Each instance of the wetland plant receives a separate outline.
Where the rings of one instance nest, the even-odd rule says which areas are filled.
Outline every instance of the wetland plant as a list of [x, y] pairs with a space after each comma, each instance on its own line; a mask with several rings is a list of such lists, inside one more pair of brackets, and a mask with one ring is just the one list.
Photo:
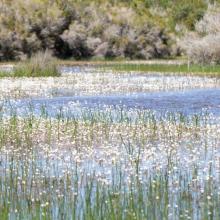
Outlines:
[[46, 50], [45, 52], [39, 52], [32, 56], [29, 60], [22, 62], [21, 62], [14, 67], [12, 75], [16, 77], [46, 77], [50, 76], [54, 77], [62, 75], [61, 74], [58, 68], [57, 60], [51, 55], [50, 51]]
[[67, 117], [59, 110], [56, 118], [48, 117], [45, 109], [39, 117], [31, 113], [25, 117], [21, 117], [13, 111], [13, 115], [0, 118], [0, 205], [1, 219], [113, 219], [220, 219], [220, 212], [218, 206], [220, 201], [219, 172], [220, 157], [219, 153], [220, 135], [219, 119], [207, 114], [195, 115], [191, 117], [180, 114], [168, 114], [164, 117], [157, 117], [152, 111], [136, 110], [136, 120], [131, 118], [132, 114], [122, 109], [111, 111], [84, 112], [82, 117]]

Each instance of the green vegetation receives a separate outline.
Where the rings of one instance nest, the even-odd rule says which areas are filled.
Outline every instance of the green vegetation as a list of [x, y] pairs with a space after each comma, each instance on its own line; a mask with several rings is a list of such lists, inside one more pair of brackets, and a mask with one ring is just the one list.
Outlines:
[[220, 65], [203, 65], [205, 66], [193, 64], [192, 65], [182, 64], [178, 65], [174, 64], [147, 64], [117, 63], [106, 63], [105, 65], [101, 65], [99, 68], [116, 71], [124, 71], [128, 72], [130, 71], [151, 72], [158, 72], [166, 74], [181, 73], [185, 74], [200, 75], [215, 76], [219, 77], [220, 75]]
[[58, 69], [59, 64], [61, 66], [65, 65], [70, 66], [79, 66], [86, 65], [92, 66], [97, 70], [101, 70], [105, 71], [111, 70], [114, 72], [129, 72], [134, 71], [141, 72], [145, 72], [153, 73], [151, 72], [159, 73], [167, 75], [168, 74], [173, 74], [194, 75], [198, 75], [214, 77], [220, 77], [220, 65], [207, 65], [189, 64], [191, 65], [183, 64], [149, 64], [137, 63], [113, 60], [111, 61], [102, 61], [104, 60], [96, 61], [73, 61], [57, 60], [51, 57], [46, 57], [41, 53], [40, 53], [35, 56], [33, 56], [30, 60], [16, 64], [16, 62], [12, 72], [7, 71], [0, 71], [0, 77], [40, 77], [59, 76], [62, 74]]
[[155, 1], [149, 0], [134, 0], [126, 1], [122, 0], [118, 1], [113, 0], [109, 1], [105, 0], [77, 0], [58, 0], [52, 2], [48, 0], [3, 0], [0, 5], [0, 60], [15, 60], [26, 59], [38, 51], [50, 49], [54, 55], [60, 58], [73, 58], [77, 59], [94, 58], [112, 58], [145, 59], [174, 57], [182, 53], [176, 43], [177, 34], [180, 38], [186, 29], [191, 30], [195, 30], [195, 23], [202, 18], [207, 8], [208, 2], [204, 0], [198, 0], [194, 1], [188, 0], [159, 0]]
[[[116, 1], [112, 0], [111, 1], [101, 0], [93, 0], [91, 1], [82, 1], [87, 3], [92, 2], [99, 4], [105, 4], [107, 3], [113, 6], [119, 7], [122, 6], [131, 7], [138, 12], [139, 16], [144, 16], [147, 20], [151, 20], [154, 23], [158, 23], [169, 29], [171, 31], [175, 31], [175, 24], [182, 24], [191, 30], [195, 30], [194, 29], [195, 22], [201, 19], [207, 8], [208, 1], [204, 0], [177, 0], [179, 1], [173, 0], [127, 0], [129, 1], [123, 0]], [[81, 0], [77, 2], [82, 2]]]
[[53, 57], [51, 55], [48, 51], [44, 52], [39, 52], [33, 56], [28, 60], [25, 62], [18, 63], [14, 68], [13, 71], [12, 76], [17, 77], [45, 77], [54, 76], [52, 77], [60, 76], [61, 73], [60, 73], [58, 69], [57, 60]]
[[11, 73], [10, 73], [7, 71], [0, 71], [0, 78], [12, 76]]
[[[100, 111], [92, 112], [88, 109], [82, 114], [82, 118], [64, 118], [62, 111], [58, 112], [56, 119], [49, 118], [47, 113], [42, 105], [42, 112], [40, 118], [32, 115], [33, 108], [30, 108], [29, 113], [26, 117], [22, 118], [16, 115], [15, 109], [11, 109], [12, 115], [8, 118], [0, 118], [0, 145], [1, 161], [0, 186], [0, 203], [1, 219], [51, 219], [55, 220], [64, 219], [107, 219], [131, 220], [136, 219], [187, 219], [195, 217], [203, 219], [219, 219], [220, 211], [218, 206], [220, 201], [219, 182], [217, 171], [218, 161], [213, 153], [216, 149], [219, 142], [219, 123], [209, 124], [209, 116], [197, 115], [190, 117], [186, 117], [181, 114], [168, 114], [166, 118], [157, 119], [152, 112], [140, 110], [134, 110], [133, 114], [136, 118], [130, 117], [127, 111], [119, 108], [112, 112], [108, 111], [104, 112]], [[211, 117], [212, 123], [215, 118]]]
[[44, 52], [39, 52], [26, 61], [20, 62], [14, 65], [12, 71], [0, 71], [0, 77], [46, 77], [53, 76], [51, 77], [56, 77], [61, 75], [61, 73], [58, 68], [58, 60], [53, 57], [52, 56], [50, 52], [46, 51]]
[[145, 0], [145, 6], [149, 8], [152, 7], [160, 7], [167, 11], [168, 19], [167, 27], [174, 31], [175, 31], [175, 27], [177, 24], [181, 24], [186, 26], [189, 30], [194, 30], [196, 21], [197, 21], [202, 18], [203, 14], [204, 14], [207, 7], [207, 1], [201, 0], [177, 0], [179, 1], [171, 0]]
[[[181, 51], [175, 43], [176, 36], [181, 37], [185, 29], [199, 32], [198, 25], [209, 34], [212, 21], [216, 19], [216, 13], [211, 18], [207, 12], [213, 14], [213, 10], [205, 12], [209, 2], [205, 0], [55, 0], [0, 0], [0, 60], [16, 60], [12, 71], [6, 66], [4, 71], [0, 71], [0, 77], [15, 77], [10, 79], [1, 79], [0, 108], [0, 220], [148, 220], [187, 219], [220, 220], [220, 162], [220, 119], [218, 111], [219, 101], [211, 102], [220, 94], [214, 90], [220, 86], [219, 37], [215, 32], [220, 26], [214, 26], [214, 37], [198, 39], [197, 51], [192, 43], [188, 52], [188, 59], [197, 57], [199, 62], [207, 65], [189, 64], [171, 64], [163, 62], [156, 64], [144, 64], [136, 59], [173, 58], [180, 55]], [[210, 99], [202, 105], [198, 105], [202, 100], [200, 92], [193, 94], [191, 112], [188, 101], [181, 102], [186, 96], [179, 99], [175, 92], [195, 88], [212, 90], [212, 100], [208, 95], [203, 98]], [[67, 74], [59, 78], [42, 78], [61, 76], [60, 64], [74, 61], [77, 66], [80, 59], [91, 60], [94, 69], [84, 68], [65, 69]], [[215, 51], [207, 50], [211, 44], [205, 44], [204, 50], [200, 50], [204, 42], [210, 42], [214, 40], [212, 47]], [[179, 75], [202, 75], [211, 77], [176, 77], [175, 73]], [[135, 72], [149, 72], [153, 77], [146, 77]], [[162, 91], [171, 91], [165, 100], [161, 95]], [[159, 92], [153, 99], [150, 94], [155, 91]], [[179, 101], [180, 107], [173, 101], [172, 96]], [[172, 106], [172, 112], [167, 111], [166, 105]], [[195, 113], [200, 106], [207, 108]], [[43, 77], [26, 79], [16, 77]], [[173, 77], [160, 77], [170, 73]], [[138, 102], [131, 100], [131, 96], [137, 98]], [[213, 109], [212, 115], [208, 114], [208, 109]], [[153, 111], [147, 103], [153, 103]], [[105, 95], [108, 101], [105, 105]], [[46, 97], [56, 97], [50, 100]], [[28, 102], [29, 98], [35, 101]], [[201, 98], [195, 100], [197, 95]]]

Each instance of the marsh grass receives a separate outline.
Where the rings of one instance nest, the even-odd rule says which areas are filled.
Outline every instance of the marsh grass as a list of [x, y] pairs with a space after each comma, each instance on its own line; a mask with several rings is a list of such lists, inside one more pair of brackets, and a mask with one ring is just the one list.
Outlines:
[[220, 201], [219, 180], [218, 168], [219, 158], [216, 153], [219, 145], [219, 123], [210, 125], [208, 120], [218, 120], [206, 114], [196, 115], [190, 117], [179, 114], [169, 113], [164, 117], [157, 117], [152, 111], [136, 110], [136, 120], [124, 109], [116, 109], [116, 111], [94, 112], [88, 111], [83, 113], [81, 117], [65, 117], [61, 109], [54, 118], [49, 117], [43, 105], [40, 117], [34, 116], [32, 106], [26, 117], [19, 117], [14, 109], [11, 109], [11, 117], [0, 117], [0, 157], [1, 161], [0, 186], [0, 203], [1, 219], [107, 219], [194, 219], [219, 219], [220, 215], [218, 205]]
[[194, 75], [211, 76], [220, 77], [220, 65], [199, 65], [193, 64], [188, 66], [187, 64], [182, 64], [178, 65], [172, 64], [128, 64], [124, 63], [118, 64], [108, 64], [108, 63], [105, 65], [100, 65], [100, 68], [103, 69], [117, 71], [125, 71], [129, 72], [130, 71], [151, 72], [158, 72], [166, 74], [171, 74], [175, 73], [184, 74]]
[[11, 76], [9, 75], [11, 74], [7, 71], [0, 71], [0, 78], [7, 77]]
[[109, 60], [101, 61], [94, 61], [90, 60], [86, 61], [78, 61], [58, 60], [51, 56], [50, 52], [46, 51], [47, 52], [40, 52], [36, 54], [28, 60], [23, 62], [17, 63], [11, 72], [9, 71], [0, 70], [0, 77], [39, 77], [60, 76], [61, 72], [57, 66], [83, 66], [90, 67], [92, 71], [102, 71], [106, 72], [111, 71], [112, 73], [117, 72], [151, 72], [149, 73], [155, 72], [160, 73], [164, 75], [171, 75], [175, 74], [182, 75], [201, 76], [214, 77], [220, 77], [220, 65], [201, 65], [193, 64], [189, 65], [185, 64], [169, 64], [162, 64], [160, 60], [158, 60], [159, 64], [145, 64], [137, 61], [133, 63], [124, 60], [122, 61], [107, 61]]
[[17, 77], [48, 77], [50, 76], [55, 77], [60, 76], [60, 73], [58, 69], [58, 64], [56, 58], [52, 57], [51, 53], [48, 51], [44, 51], [46, 52], [39, 52], [31, 57], [30, 59], [24, 62], [21, 62], [16, 65], [15, 66], [13, 70], [12, 76]]

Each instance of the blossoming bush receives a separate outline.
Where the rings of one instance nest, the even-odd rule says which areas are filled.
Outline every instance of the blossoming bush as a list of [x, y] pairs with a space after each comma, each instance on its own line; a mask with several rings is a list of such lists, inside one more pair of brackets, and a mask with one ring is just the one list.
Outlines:
[[220, 62], [220, 6], [216, 4], [214, 5], [209, 5], [208, 9], [202, 20], [199, 21], [196, 25], [196, 33], [193, 34], [191, 33], [186, 37], [182, 43], [183, 47], [186, 51], [187, 54], [190, 61], [194, 63], [207, 64], [216, 63], [214, 64], [219, 64]]

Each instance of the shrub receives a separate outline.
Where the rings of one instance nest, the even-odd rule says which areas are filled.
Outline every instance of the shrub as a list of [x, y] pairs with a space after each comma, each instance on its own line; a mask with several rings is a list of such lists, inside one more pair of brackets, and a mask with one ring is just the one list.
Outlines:
[[39, 52], [34, 55], [28, 60], [24, 62], [19, 63], [14, 69], [14, 71], [13, 75], [16, 77], [41, 77], [56, 76], [60, 76], [60, 73], [58, 69], [57, 62], [57, 61], [51, 54], [47, 49], [45, 52]]
[[[171, 11], [166, 9], [167, 4], [172, 5], [173, 0], [121, 0], [117, 1], [113, 0], [109, 1], [105, 0], [79, 0], [75, 1], [71, 0], [58, 0], [54, 1], [42, 0], [8, 0], [0, 3], [0, 60], [23, 60], [39, 51], [48, 49], [52, 51], [54, 55], [60, 58], [88, 59], [94, 56], [103, 57], [118, 57], [139, 58], [146, 59], [167, 57], [170, 53], [171, 47], [164, 38], [170, 38], [169, 34], [169, 29], [165, 34], [163, 30], [168, 20], [163, 18], [156, 13], [151, 15], [152, 7], [161, 8], [169, 18]], [[147, 2], [149, 2], [151, 9], [147, 8]], [[161, 31], [154, 31], [153, 26]], [[129, 48], [134, 52], [128, 52]], [[135, 5], [139, 7], [131, 7]]]
[[196, 34], [192, 35], [193, 34], [188, 34], [184, 40], [182, 42], [182, 47], [186, 52], [187, 55], [189, 59], [192, 63], [207, 64], [219, 64], [220, 62], [220, 9], [220, 5], [214, 4], [216, 5], [209, 5], [208, 9], [202, 20], [197, 23], [196, 26]]
[[197, 4], [191, 1], [191, 3], [185, 4], [183, 0], [183, 4], [178, 5], [173, 8], [173, 14], [174, 22], [181, 23], [182, 23], [187, 26], [190, 30], [194, 30], [195, 28], [194, 23], [195, 25], [195, 22], [200, 20], [203, 16], [205, 12], [205, 8], [206, 8], [204, 3], [201, 2], [203, 1], [198, 1]]
[[210, 34], [219, 34], [220, 32], [220, 5], [215, 4], [213, 5], [209, 5], [208, 9], [204, 16], [202, 20], [199, 21], [196, 25], [196, 30], [199, 35], [202, 36]]

